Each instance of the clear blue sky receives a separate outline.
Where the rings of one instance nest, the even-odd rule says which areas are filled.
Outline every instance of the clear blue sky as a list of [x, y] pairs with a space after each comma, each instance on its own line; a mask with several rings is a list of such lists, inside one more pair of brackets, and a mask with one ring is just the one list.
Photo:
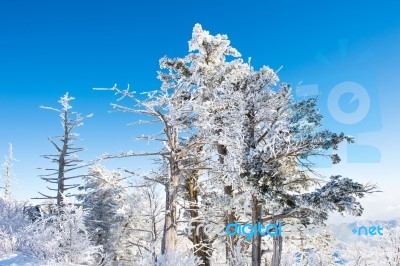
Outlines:
[[[110, 87], [115, 83], [124, 88], [128, 82], [138, 91], [156, 89], [159, 85], [156, 76], [158, 61], [164, 54], [173, 57], [186, 55], [193, 25], [199, 23], [213, 34], [223, 33], [228, 35], [233, 46], [237, 48], [245, 58], [252, 57], [252, 63], [257, 68], [264, 64], [276, 69], [283, 67], [279, 74], [282, 81], [293, 83], [295, 88], [301, 82], [298, 95], [318, 93], [320, 98], [320, 108], [325, 117], [325, 125], [333, 130], [344, 131], [357, 137], [362, 147], [342, 148], [345, 163], [339, 167], [323, 169], [328, 173], [338, 172], [360, 180], [378, 182], [386, 191], [384, 196], [380, 196], [392, 210], [400, 211], [400, 201], [396, 200], [396, 189], [400, 184], [395, 166], [399, 164], [397, 151], [400, 147], [398, 142], [400, 86], [400, 5], [395, 1], [366, 2], [358, 1], [196, 1], [1, 1], [0, 6], [0, 155], [6, 154], [9, 141], [14, 144], [16, 158], [15, 169], [20, 184], [14, 186], [14, 192], [20, 199], [35, 196], [46, 186], [37, 176], [40, 172], [34, 168], [48, 166], [46, 161], [38, 156], [52, 151], [46, 137], [59, 134], [61, 130], [57, 115], [49, 111], [39, 109], [40, 105], [56, 106], [58, 98], [67, 91], [76, 98], [72, 105], [81, 113], [94, 113], [94, 117], [81, 128], [82, 145], [89, 150], [80, 157], [90, 159], [105, 152], [117, 152], [131, 149], [139, 151], [151, 148], [145, 144], [133, 142], [131, 138], [141, 132], [138, 128], [125, 126], [135, 118], [127, 115], [108, 113], [109, 105], [115, 98], [112, 93], [92, 91], [92, 87]], [[367, 112], [360, 121], [347, 123], [341, 114], [329, 109], [330, 93], [344, 81], [359, 84], [367, 93], [369, 101]], [[345, 113], [353, 113], [367, 100], [360, 94], [352, 102], [354, 86], [348, 85], [335, 106]], [[133, 168], [144, 164], [144, 160], [123, 162]], [[370, 207], [380, 200], [374, 199]], [[372, 216], [377, 213], [370, 210]]]

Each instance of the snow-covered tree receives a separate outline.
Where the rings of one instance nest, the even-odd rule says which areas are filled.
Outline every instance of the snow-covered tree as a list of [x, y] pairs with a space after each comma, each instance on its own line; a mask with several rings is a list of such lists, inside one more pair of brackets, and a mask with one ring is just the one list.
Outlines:
[[191, 88], [177, 81], [180, 79], [175, 76], [187, 75], [187, 71], [184, 62], [176, 62], [172, 63], [167, 60], [161, 60], [160, 64], [162, 68], [166, 68], [169, 73], [170, 78], [166, 78], [165, 74], [159, 73], [160, 79], [164, 81], [161, 90], [144, 93], [146, 96], [146, 100], [141, 100], [137, 97], [135, 92], [128, 89], [124, 90], [120, 90], [116, 86], [110, 89], [122, 97], [118, 100], [128, 98], [133, 102], [133, 108], [118, 104], [112, 104], [117, 111], [135, 113], [152, 117], [152, 120], [146, 122], [161, 124], [162, 132], [149, 136], [143, 137], [141, 139], [161, 141], [164, 147], [160, 151], [147, 153], [137, 153], [129, 152], [118, 155], [104, 155], [102, 159], [142, 156], [161, 156], [162, 160], [161, 166], [164, 171], [160, 176], [154, 177], [144, 177], [146, 180], [160, 184], [165, 187], [165, 219], [162, 242], [162, 253], [169, 251], [176, 251], [177, 239], [177, 211], [178, 189], [180, 185], [183, 181], [182, 177], [187, 170], [192, 170], [192, 167], [185, 167], [183, 162], [191, 157], [191, 151], [201, 145], [196, 138], [191, 144], [187, 141], [192, 133], [191, 123], [193, 115], [190, 100], [187, 98], [190, 93]]
[[103, 264], [108, 265], [130, 265], [135, 262], [141, 261], [151, 255], [156, 262], [158, 253], [156, 249], [160, 244], [162, 229], [161, 228], [163, 206], [154, 187], [142, 186], [139, 185], [132, 188], [128, 187], [123, 176], [119, 172], [107, 170], [104, 166], [96, 165], [98, 166], [91, 167], [88, 175], [84, 177], [86, 183], [80, 188], [86, 191], [78, 197], [82, 200], [83, 207], [88, 211], [88, 215], [86, 219], [86, 224], [95, 244], [103, 246]]
[[92, 244], [90, 237], [85, 225], [85, 211], [80, 207], [76, 207], [72, 204], [65, 204], [62, 210], [58, 209], [59, 213], [50, 216], [46, 218], [40, 219], [29, 225], [24, 231], [24, 235], [21, 240], [22, 244], [19, 250], [35, 258], [52, 263], [86, 263], [94, 266], [99, 261], [96, 261], [97, 254], [101, 253], [100, 247]]
[[346, 243], [342, 243], [341, 248], [338, 250], [341, 257], [348, 263], [345, 265], [354, 266], [383, 265], [394, 266], [400, 265], [400, 227], [391, 227], [385, 224], [384, 228], [383, 235], [371, 237], [363, 238], [357, 241]]
[[135, 261], [143, 261], [146, 256], [151, 255], [154, 261], [158, 261], [158, 258], [161, 256], [159, 252], [162, 242], [164, 215], [165, 207], [162, 199], [159, 194], [158, 189], [156, 185], [148, 186], [138, 185], [138, 187], [133, 187], [134, 191], [130, 194], [132, 198], [136, 199], [135, 201], [131, 200], [134, 204], [134, 208], [136, 221], [132, 226], [130, 243], [135, 250], [136, 256]]
[[124, 181], [121, 175], [117, 172], [108, 170], [101, 166], [95, 166], [90, 169], [88, 175], [84, 176], [85, 184], [80, 188], [85, 190], [85, 194], [80, 194], [78, 198], [82, 200], [82, 205], [88, 212], [86, 219], [86, 224], [91, 234], [92, 239], [95, 244], [103, 247], [103, 258], [104, 263], [108, 263], [119, 260], [119, 253], [123, 253], [126, 249], [122, 248], [122, 238], [129, 237], [122, 234], [119, 229], [126, 223], [118, 215], [118, 211], [123, 209], [126, 199], [124, 185]]
[[4, 173], [3, 177], [4, 179], [4, 197], [8, 199], [10, 199], [12, 195], [11, 194], [11, 182], [15, 175], [12, 170], [13, 164], [12, 162], [16, 160], [14, 157], [13, 152], [13, 147], [11, 143], [9, 145], [9, 149], [8, 154], [5, 158], [4, 165], [3, 163]]
[[19, 249], [21, 245], [21, 240], [26, 233], [25, 231], [27, 226], [30, 224], [30, 220], [26, 214], [25, 216], [24, 209], [26, 203], [18, 201], [14, 199], [0, 197], [0, 251], [6, 253], [6, 254]]
[[[294, 100], [289, 84], [279, 84], [278, 76], [271, 68], [264, 66], [257, 70], [251, 66], [250, 61], [244, 63], [239, 52], [231, 46], [226, 35], [211, 35], [196, 23], [189, 44], [189, 54], [182, 58], [162, 58], [159, 63], [162, 69], [158, 76], [162, 83], [161, 89], [147, 93], [144, 100], [128, 89], [122, 91], [116, 87], [109, 89], [122, 96], [119, 100], [130, 98], [137, 105], [133, 107], [117, 104], [112, 105], [117, 111], [130, 112], [155, 117], [150, 122], [161, 122], [162, 133], [143, 137], [143, 139], [161, 141], [164, 146], [159, 152], [141, 154], [130, 152], [117, 155], [107, 155], [102, 158], [112, 158], [151, 155], [161, 156], [163, 163], [159, 177], [144, 176], [145, 180], [160, 183], [166, 187], [166, 207], [163, 243], [162, 247], [163, 253], [176, 250], [178, 204], [185, 210], [186, 218], [193, 219], [196, 226], [203, 222], [223, 222], [227, 224], [237, 221], [255, 224], [262, 222], [294, 218], [301, 224], [322, 224], [331, 211], [346, 212], [357, 215], [361, 215], [362, 209], [357, 199], [375, 190], [375, 186], [364, 186], [347, 178], [334, 176], [329, 180], [320, 181], [312, 177], [315, 172], [309, 160], [317, 156], [329, 157], [335, 164], [341, 160], [336, 154], [329, 154], [330, 149], [335, 150], [342, 141], [353, 142], [352, 137], [322, 129], [322, 116], [316, 107], [317, 99]], [[200, 235], [185, 234], [193, 244], [194, 252], [202, 258], [205, 265], [209, 265], [216, 241], [202, 231]], [[260, 265], [262, 256], [262, 243], [260, 235], [255, 235], [251, 244], [253, 265]], [[232, 252], [238, 241], [238, 236], [225, 238], [226, 261], [236, 261]], [[282, 247], [282, 238], [276, 237], [272, 263], [278, 266]], [[242, 249], [248, 247], [249, 243], [242, 242]], [[312, 192], [315, 186], [320, 187]]]
[[64, 206], [64, 198], [69, 195], [64, 194], [69, 189], [77, 188], [80, 184], [67, 184], [66, 182], [72, 179], [76, 179], [82, 177], [81, 173], [68, 175], [73, 171], [88, 166], [83, 161], [77, 158], [76, 153], [83, 151], [84, 148], [74, 146], [74, 142], [78, 139], [79, 135], [75, 131], [76, 128], [83, 125], [84, 120], [92, 116], [92, 114], [84, 116], [78, 113], [71, 111], [72, 107], [69, 102], [75, 98], [71, 97], [66, 93], [59, 101], [61, 107], [60, 109], [49, 107], [41, 106], [41, 108], [56, 111], [60, 115], [63, 132], [61, 136], [52, 137], [48, 138], [51, 143], [56, 149], [56, 154], [50, 155], [43, 155], [43, 157], [56, 164], [55, 168], [45, 169], [51, 173], [41, 175], [41, 179], [52, 184], [56, 184], [57, 188], [46, 187], [51, 191], [55, 191], [57, 195], [53, 196], [47, 195], [40, 192], [38, 193], [44, 197], [35, 199], [56, 199], [58, 208]]
[[[288, 232], [287, 227], [285, 232], [283, 250], [283, 255], [279, 265], [283, 265], [287, 266], [294, 265], [307, 265], [311, 266], [324, 265], [335, 265], [335, 259], [334, 254], [337, 247], [337, 241], [333, 235], [322, 228], [309, 228], [297, 224], [291, 227], [293, 232]], [[317, 229], [319, 232], [314, 232]]]
[[[371, 243], [367, 243], [360, 241], [357, 242], [347, 243], [344, 245], [344, 249], [340, 250], [341, 256], [347, 261], [347, 265], [354, 266], [364, 266], [381, 265], [380, 262], [382, 262], [380, 252], [376, 252], [380, 249]], [[385, 246], [386, 249], [389, 246]]]
[[6, 253], [15, 252], [20, 252], [40, 262], [48, 263], [52, 265], [56, 265], [56, 263], [87, 263], [91, 265], [96, 265], [95, 254], [100, 253], [100, 247], [92, 244], [85, 226], [84, 221], [85, 213], [82, 208], [78, 208], [71, 204], [64, 207], [62, 211], [56, 207], [59, 213], [51, 214], [45, 217], [40, 217], [33, 221], [26, 212], [29, 205], [25, 202], [20, 202], [14, 199], [7, 199], [0, 197], [0, 252]]
[[[188, 142], [199, 144], [196, 149], [191, 150], [191, 156], [185, 161], [186, 167], [193, 169], [183, 174], [184, 186], [181, 190], [183, 199], [188, 202], [185, 206], [188, 218], [193, 222], [193, 227], [205, 222], [213, 222], [229, 224], [235, 222], [234, 207], [222, 207], [232, 196], [232, 183], [220, 181], [228, 178], [223, 166], [227, 151], [225, 142], [221, 141], [220, 134], [226, 123], [223, 111], [227, 108], [220, 102], [228, 87], [233, 87], [249, 69], [248, 65], [243, 63], [239, 53], [232, 47], [226, 35], [220, 35], [212, 36], [197, 23], [193, 29], [192, 38], [189, 42], [189, 54], [183, 58], [163, 58], [162, 62], [171, 72], [159, 74], [165, 85], [175, 83], [189, 89], [184, 99], [191, 109], [191, 123], [195, 129]], [[196, 254], [202, 258], [204, 265], [209, 265], [209, 260], [214, 249], [212, 245], [216, 238], [211, 238], [201, 230], [200, 234], [188, 236], [193, 245]], [[204, 207], [204, 199], [215, 200], [222, 204], [220, 209], [215, 201], [207, 211]], [[210, 194], [206, 195], [205, 190], [210, 184], [219, 186], [217, 190], [213, 189], [209, 190]], [[185, 75], [173, 75], [182, 71]], [[226, 251], [230, 250], [227, 241]], [[227, 141], [234, 141], [232, 138]], [[222, 193], [215, 192], [218, 190]]]
[[386, 227], [386, 228], [385, 232], [383, 236], [377, 240], [378, 246], [377, 251], [380, 255], [381, 262], [391, 266], [396, 266], [400, 265], [400, 227], [396, 227], [392, 228]]
[[[223, 151], [218, 153], [228, 162], [225, 189], [231, 188], [231, 194], [238, 198], [251, 197], [251, 221], [253, 225], [264, 220], [264, 212], [276, 214], [274, 208], [282, 205], [293, 211], [293, 204], [298, 201], [297, 205], [309, 205], [303, 208], [297, 208], [298, 213], [307, 209], [320, 215], [314, 215], [314, 222], [318, 223], [326, 219], [329, 211], [347, 212], [360, 216], [362, 209], [356, 199], [374, 190], [375, 186], [363, 186], [349, 179], [334, 177], [328, 183], [323, 185], [324, 193], [316, 192], [299, 196], [292, 196], [293, 190], [288, 183], [297, 182], [303, 193], [316, 181], [303, 173], [313, 169], [304, 162], [314, 156], [329, 156], [335, 164], [341, 160], [336, 154], [328, 155], [326, 150], [331, 149], [335, 150], [342, 141], [354, 142], [352, 138], [341, 133], [337, 134], [321, 128], [322, 117], [316, 107], [316, 99], [309, 99], [294, 101], [289, 85], [283, 84], [276, 88], [278, 77], [274, 71], [265, 66], [256, 71], [250, 66], [234, 60], [225, 64], [235, 65], [237, 71], [231, 76], [225, 77], [221, 69], [211, 66], [225, 61], [225, 55], [217, 44], [221, 44], [198, 26], [193, 30], [200, 33], [193, 46], [206, 61], [201, 63], [206, 64], [213, 70], [212, 74], [225, 81], [202, 86], [194, 93], [209, 98], [214, 111], [208, 109], [209, 115], [201, 121], [201, 129], [210, 128], [211, 137]], [[252, 249], [253, 265], [259, 265], [261, 260], [261, 235], [252, 238]], [[290, 160], [295, 163], [296, 172], [287, 175], [280, 173], [283, 164]], [[202, 118], [207, 112], [204, 102], [196, 112]], [[201, 81], [209, 73], [205, 71], [197, 73], [197, 78]], [[225, 39], [225, 45], [230, 44], [227, 39], [217, 35], [215, 39]], [[267, 203], [271, 207], [268, 211], [262, 208]], [[275, 260], [274, 265], [278, 265], [280, 260]], [[315, 196], [314, 200], [310, 199], [311, 194]], [[228, 51], [236, 51], [233, 47]], [[236, 218], [240, 214], [236, 211]]]
[[[225, 60], [225, 56], [239, 56], [236, 50], [230, 47], [226, 37], [219, 35], [214, 37], [201, 30], [201, 25], [196, 25], [193, 31], [193, 36], [189, 46], [191, 52], [187, 57], [170, 59], [166, 57], [160, 60], [161, 70], [158, 77], [162, 82], [161, 90], [147, 93], [147, 98], [143, 101], [138, 99], [134, 92], [128, 90], [120, 90], [116, 87], [112, 88], [116, 93], [133, 100], [139, 108], [135, 109], [119, 105], [113, 105], [117, 110], [125, 112], [133, 112], [156, 117], [151, 122], [161, 122], [163, 129], [163, 134], [144, 138], [148, 139], [161, 140], [166, 148], [158, 153], [149, 153], [140, 155], [163, 155], [167, 171], [156, 181], [166, 186], [166, 218], [164, 243], [163, 250], [174, 249], [176, 240], [176, 204], [178, 197], [178, 186], [181, 187], [182, 193], [188, 195], [179, 197], [189, 200], [191, 218], [197, 219], [202, 215], [198, 207], [200, 194], [195, 192], [199, 184], [199, 169], [213, 169], [208, 159], [198, 157], [200, 150], [203, 157], [209, 150], [203, 149], [204, 145], [217, 146], [219, 151], [224, 150], [224, 145], [213, 142], [212, 138], [207, 138], [207, 142], [203, 141], [204, 135], [208, 134], [217, 135], [220, 129], [216, 127], [210, 127], [207, 123], [205, 128], [193, 126], [198, 117], [197, 110], [203, 113], [196, 125], [199, 125], [208, 118], [218, 122], [221, 127], [221, 117], [215, 118], [212, 114], [218, 117], [218, 106], [214, 109], [212, 99], [208, 99], [207, 93], [200, 92], [201, 88], [220, 89], [238, 78], [237, 73], [248, 67], [240, 59], [230, 64]], [[200, 253], [212, 252], [207, 239], [202, 236], [190, 238]], [[233, 222], [235, 215], [228, 215], [230, 219], [226, 218], [226, 223]], [[141, 154], [127, 153], [118, 157], [136, 156]], [[226, 188], [226, 193], [231, 194], [231, 188], [229, 183]], [[205, 164], [197, 164], [200, 158]], [[107, 159], [115, 156], [106, 156]], [[224, 171], [219, 169], [220, 174]], [[204, 109], [200, 108], [204, 105]]]

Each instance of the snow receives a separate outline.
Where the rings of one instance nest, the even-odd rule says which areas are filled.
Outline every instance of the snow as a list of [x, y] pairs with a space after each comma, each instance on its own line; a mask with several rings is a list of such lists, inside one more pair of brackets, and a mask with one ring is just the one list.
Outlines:
[[[14, 253], [4, 254], [0, 254], [0, 266], [47, 266], [51, 264], [44, 262], [40, 262], [32, 258], [30, 258], [21, 253], [15, 252]], [[73, 266], [71, 265], [79, 266], [76, 264], [54, 264], [54, 263], [50, 265], [65, 266]]]
[[34, 263], [33, 262], [29, 262], [28, 258], [21, 254], [16, 253], [12, 253], [10, 254], [4, 254], [0, 255], [0, 266], [4, 266], [21, 265], [34, 265]]

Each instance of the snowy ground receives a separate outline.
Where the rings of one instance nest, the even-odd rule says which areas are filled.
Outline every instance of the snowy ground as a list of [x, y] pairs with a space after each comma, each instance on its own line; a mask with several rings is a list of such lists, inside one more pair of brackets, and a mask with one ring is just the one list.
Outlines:
[[[16, 253], [4, 254], [0, 254], [0, 266], [43, 266], [56, 265], [54, 264], [49, 264], [41, 262], [42, 263], [35, 261], [35, 260], [24, 255], [20, 253], [14, 252]], [[72, 264], [57, 264], [57, 266], [72, 266]], [[74, 265], [77, 266], [79, 265]]]
[[29, 266], [38, 265], [38, 263], [33, 261], [32, 260], [32, 259], [27, 257], [22, 254], [18, 253], [13, 253], [9, 254], [1, 254], [0, 257], [0, 266], [25, 266]]

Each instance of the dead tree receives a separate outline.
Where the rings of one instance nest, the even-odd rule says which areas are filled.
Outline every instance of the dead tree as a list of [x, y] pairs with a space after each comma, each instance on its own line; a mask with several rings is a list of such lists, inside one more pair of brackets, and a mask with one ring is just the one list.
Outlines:
[[84, 151], [84, 148], [74, 146], [74, 142], [78, 140], [79, 134], [74, 132], [77, 127], [81, 126], [86, 118], [92, 117], [92, 114], [84, 116], [78, 113], [71, 111], [72, 107], [69, 102], [75, 99], [66, 93], [59, 101], [61, 105], [61, 109], [58, 109], [50, 107], [41, 106], [41, 108], [55, 111], [60, 114], [61, 122], [63, 130], [63, 134], [61, 136], [49, 137], [48, 139], [55, 148], [57, 153], [49, 155], [42, 155], [42, 156], [58, 166], [54, 168], [49, 168], [43, 169], [51, 173], [40, 175], [41, 179], [52, 184], [56, 184], [57, 188], [46, 187], [51, 191], [56, 191], [56, 196], [51, 196], [38, 192], [42, 197], [33, 199], [57, 199], [57, 206], [60, 208], [64, 206], [64, 197], [73, 196], [70, 194], [65, 194], [66, 191], [79, 187], [79, 184], [66, 184], [66, 181], [84, 176], [80, 174], [75, 174], [69, 175], [69, 173], [75, 170], [80, 169], [89, 165], [88, 163], [82, 163], [84, 162], [75, 155], [79, 152]]

